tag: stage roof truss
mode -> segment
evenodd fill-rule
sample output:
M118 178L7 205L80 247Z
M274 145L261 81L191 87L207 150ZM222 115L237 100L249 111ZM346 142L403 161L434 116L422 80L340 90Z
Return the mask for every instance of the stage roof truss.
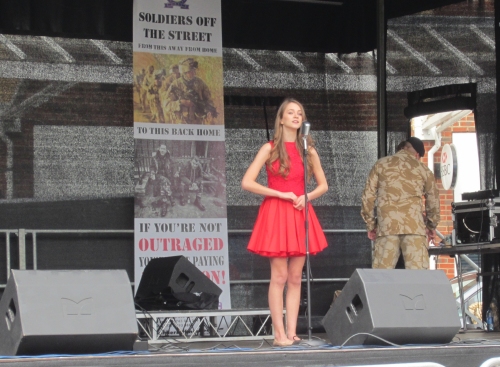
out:
M404 49L414 58L424 65L435 75L442 74L441 70L434 65L420 52L415 49L407 42L403 38L399 36L395 30L387 29L387 35Z
M478 65L470 58L456 47L437 31L429 24L423 24L421 27L426 31L433 37L447 50L459 60L480 75L483 75L484 73L483 69Z
M417 85L438 75L440 84L458 84L476 76L491 79L484 86L494 86L494 76L484 76L486 68L493 69L495 62L493 47L494 22L490 19L470 18L465 25L463 19L424 16L420 18L424 23L422 30L427 29L431 34L425 31L417 39L413 38L415 21L408 17L396 19L389 23L387 51L387 77L404 78L404 82L388 82L387 91L403 91L395 88L404 88L406 82ZM290 51L279 51L235 48L224 48L224 87L248 88L323 89L354 91L376 91L376 55L375 51L346 54ZM39 36L4 35L0 35L0 73L3 78L68 82L129 84L133 83L132 66L132 45L128 42L73 38L69 39L44 37L42 43ZM473 37L478 40L468 48L463 47L468 43L462 37ZM458 27L463 30L459 34L453 31ZM417 75L411 74L416 67L419 71ZM481 90L489 94L495 90ZM459 61L450 64L451 58ZM452 67L441 68L443 64ZM454 45L460 43L460 49Z

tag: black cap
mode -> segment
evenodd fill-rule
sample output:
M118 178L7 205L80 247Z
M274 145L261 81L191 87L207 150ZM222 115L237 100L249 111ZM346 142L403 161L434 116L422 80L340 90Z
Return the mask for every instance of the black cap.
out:
M421 158L424 157L425 153L425 150L423 142L418 138L416 137L411 137L407 140L408 144L409 142L418 154L419 152L419 154Z

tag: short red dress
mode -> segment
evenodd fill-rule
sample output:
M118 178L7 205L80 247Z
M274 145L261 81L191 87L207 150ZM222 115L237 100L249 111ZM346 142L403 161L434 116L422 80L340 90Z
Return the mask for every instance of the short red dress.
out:
M251 252L268 257L281 257L306 256L305 239L305 209L301 210L294 209L292 202L274 197L265 197L261 205L247 249ZM295 142L285 142L286 147L290 160L290 170L288 176L285 178L266 167L269 187L282 192L292 192L298 196L304 195L304 166ZM309 233L309 254L315 254L327 247L327 242L312 205L308 201ZM273 162L273 169L277 172L279 165L279 159Z

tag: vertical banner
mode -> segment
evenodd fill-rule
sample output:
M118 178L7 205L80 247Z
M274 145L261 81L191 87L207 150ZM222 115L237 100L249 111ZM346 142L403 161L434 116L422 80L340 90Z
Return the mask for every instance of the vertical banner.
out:
M135 173L135 283L137 288L146 265L152 258L183 255L223 290L219 300L219 309L231 309L229 284L225 160L221 10L220 0L134 0L133 41Z

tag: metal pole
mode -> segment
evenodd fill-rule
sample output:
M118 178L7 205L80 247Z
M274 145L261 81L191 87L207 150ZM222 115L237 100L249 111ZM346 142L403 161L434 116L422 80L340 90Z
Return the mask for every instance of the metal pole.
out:
M10 275L11 266L10 251L10 237L11 233L12 232L8 231L6 233L6 263L7 279L9 279Z
M26 230L24 229L19 229L18 234L18 238L19 258L19 269L21 270L25 270L26 268Z
M463 331L466 332L467 330L467 325L466 314L463 290L463 277L460 256L455 256L457 263L458 261L457 267L457 271L459 291L461 306L462 315Z
M304 152L303 156L304 166L304 186L305 208L305 237L306 259L306 275L307 297L307 308L308 330L308 339L311 340L312 339L311 308L310 280L309 244L308 237L309 232L308 209L307 184L307 137L305 134L303 137Z
M307 135L304 135L303 138L304 152L303 156L304 166L304 186L305 208L305 236L306 258L306 275L307 297L307 310L308 332L308 340L301 343L305 345L314 346L324 345L325 343L322 339L314 340L312 338L312 318L311 314L312 310L311 295L310 276L311 272L310 265L309 240L309 231L308 208L307 185Z
M378 150L378 159L387 155L387 128L386 123L387 119L386 102L386 25L384 0L377 0L377 128Z
M497 120L496 129L496 141L495 148L496 152L495 157L497 159L493 159L493 163L495 164L495 177L487 180L490 182L494 179L496 179L496 188L500 187L500 144L497 143L500 142L500 93L495 93L496 99L496 107L497 112L496 116ZM500 0L494 0L494 9L495 25L494 29L495 33L495 41L496 71L496 84L500 86ZM484 311L487 310L483 307Z

